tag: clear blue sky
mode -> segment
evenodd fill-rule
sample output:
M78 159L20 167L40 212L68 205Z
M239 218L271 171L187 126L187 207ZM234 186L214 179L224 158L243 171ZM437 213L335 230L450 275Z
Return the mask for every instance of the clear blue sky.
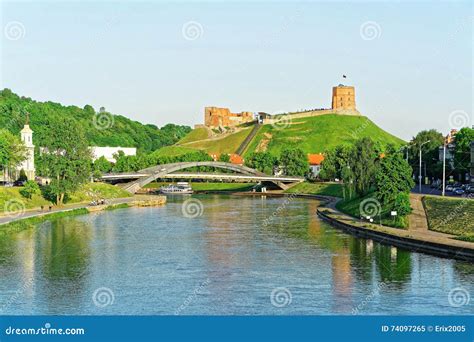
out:
M331 103L331 87L342 82L341 74L349 75L345 83L356 86L358 109L383 128L402 138L408 139L422 129L435 128L445 133L450 129L450 113L456 110L466 111L472 124L473 106L472 72L473 68L473 14L471 1L447 3L419 2L413 3L377 2L233 2L107 2L93 1L81 2L52 1L19 2L2 3L1 86L37 100L48 100L81 106L89 103L97 110L101 106L114 113L161 126L169 122L191 125L202 122L203 108L210 105L230 107L232 111L287 111L309 108L329 107ZM184 39L182 26L191 20L199 23L202 28L195 40ZM7 24L19 21L24 29L17 40L8 39ZM370 26L365 35L361 35L361 25L369 21L375 22L375 39L371 39Z

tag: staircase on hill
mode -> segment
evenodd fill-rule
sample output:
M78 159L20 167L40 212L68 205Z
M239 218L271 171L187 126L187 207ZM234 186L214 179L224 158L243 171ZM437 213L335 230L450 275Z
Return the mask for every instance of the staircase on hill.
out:
M256 121L252 130L249 134L244 140L239 147L235 153L241 156L242 156L245 151L250 143L256 135L258 132L261 126L258 121Z

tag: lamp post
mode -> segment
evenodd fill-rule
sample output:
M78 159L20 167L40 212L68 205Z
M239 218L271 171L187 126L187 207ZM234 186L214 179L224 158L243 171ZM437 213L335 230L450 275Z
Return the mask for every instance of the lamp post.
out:
M401 150L406 149L406 160L408 164L408 157L409 145L405 145L403 146L402 146Z
M444 139L443 148L443 167L442 184L442 196L445 196L445 187L446 169L446 151L447 139Z
M430 142L430 140L428 140L426 141L420 145L419 154L419 193L421 194L421 189L422 171L422 149L423 145L424 145Z

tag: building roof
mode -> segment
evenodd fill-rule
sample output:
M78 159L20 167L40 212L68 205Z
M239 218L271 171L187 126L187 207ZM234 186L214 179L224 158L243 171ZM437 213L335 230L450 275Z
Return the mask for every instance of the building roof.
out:
M22 130L21 129L21 133L33 133L33 132L28 124L25 124Z
M320 153L318 154L308 154L308 161L310 165L320 165L324 159L324 155Z
M244 164L244 160L240 155L236 154L229 154L230 158L230 163L239 165L243 165ZM214 161L218 161L221 154L217 153L212 153L208 154L213 158Z

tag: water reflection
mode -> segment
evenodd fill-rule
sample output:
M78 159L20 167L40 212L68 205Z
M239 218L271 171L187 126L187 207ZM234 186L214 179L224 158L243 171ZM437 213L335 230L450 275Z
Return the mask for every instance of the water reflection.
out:
M447 294L451 288L460 286L473 290L474 265L410 252L364 239L355 238L331 227L317 217L316 210L319 203L313 200L252 197L200 196L205 211L201 217L191 219L181 216L181 198L173 198L165 207L128 209L79 217L58 219L33 229L0 238L0 304L5 313L67 314L172 314L203 281L207 285L184 309L183 314L351 314L356 306L362 313L383 314L453 314L472 313L472 305L459 308L450 307L447 302ZM92 292L102 286L113 287L117 302L106 310L95 307L91 301ZM292 305L276 309L269 301L270 290L281 286L289 288L293 295Z

